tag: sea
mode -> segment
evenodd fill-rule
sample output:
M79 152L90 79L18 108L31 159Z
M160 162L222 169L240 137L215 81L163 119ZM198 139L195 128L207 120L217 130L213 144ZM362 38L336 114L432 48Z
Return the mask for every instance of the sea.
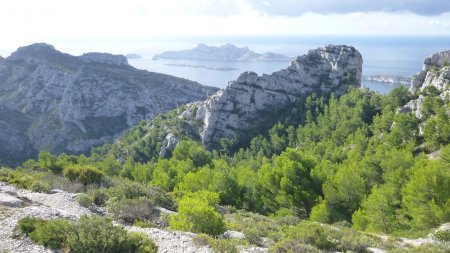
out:
M199 82L201 84L223 88L231 81L236 79L242 72L253 71L259 74L269 74L289 66L289 62L262 62L240 61L210 61L178 60L152 60L153 56L164 51L173 51L191 49L199 43L204 43L208 45L220 46L226 43L231 43L241 47L246 46L255 52L262 53L267 51L284 54L293 58L306 53L310 50L329 44L343 44L352 46L359 50L363 57L363 75L367 76L374 75L389 75L412 76L421 70L424 59L433 53L450 49L450 37L438 36L214 36L205 36L203 37L192 37L170 38L149 41L146 45L130 53L137 53L143 58L135 59L129 59L129 63L137 68L168 74ZM363 81L361 85L384 94L396 86L391 84L369 81Z

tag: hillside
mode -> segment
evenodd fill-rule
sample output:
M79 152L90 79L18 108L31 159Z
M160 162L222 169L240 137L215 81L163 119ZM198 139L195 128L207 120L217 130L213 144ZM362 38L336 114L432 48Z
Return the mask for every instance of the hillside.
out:
M15 194L10 192L9 184L43 193L42 200L67 194L53 189L75 192L67 208L83 206L93 213L88 217L56 219L57 215L40 219L24 218L18 221L16 238L11 240L11 246L25 242L32 248L38 244L59 249L65 247L76 253L78 248L96 247L106 238L112 238L105 245L114 249L147 246L149 252L156 252L152 239L164 252L164 241L181 240L175 245L189 249L175 248L172 252L188 252L196 247L215 252L348 252L402 253L407 252L449 253L450 214L450 113L448 52L437 53L425 60L423 72L413 78L414 82L410 89L401 86L384 95L359 88L361 57L355 49L345 46L326 46L295 59L289 68L267 76L246 73L204 102L191 103L157 116L134 127L113 144L93 149L91 156L52 155L42 151L36 161L30 160L15 169L0 168L0 180L8 183L0 186L0 205L16 205L1 208L0 219L7 223L10 212L15 213L14 219L38 206L34 193L26 191ZM218 143L213 139L204 140L202 134L210 126L221 134ZM229 128L234 117L249 124ZM92 240L80 241L81 236L89 234L100 234ZM185 234L167 233L165 229L189 232ZM10 238L13 224L9 223L6 238ZM210 124L203 119L210 117L219 119ZM291 74L290 78L280 79L283 73ZM271 82L281 88L273 92ZM31 213L32 216L42 217L41 212ZM287 88L292 97L286 95L282 88ZM263 94L258 99L248 94ZM145 232L136 236L129 231ZM63 236L57 231L69 231ZM47 206L59 205L50 201ZM220 119L220 113L228 116ZM240 135L242 129L246 136Z
M152 145L147 148L150 153L146 155L148 159L159 153L164 155L171 152L178 140L188 137L200 141L207 147L213 149L219 149L222 141L229 142L233 149L248 145L250 139L259 133L267 131L271 126L284 117L295 118L303 114L303 110L297 110L298 106L302 106L307 96L315 94L326 97L343 95L350 87L359 87L361 82L362 58L359 52L352 47L330 45L325 47L309 51L306 55L300 56L291 62L290 66L272 74L259 76L255 73L249 72L242 73L235 81L230 82L226 88L217 92L204 102L197 102L178 108L176 112L161 116L146 126L139 126L141 139L135 140L132 146ZM129 145L119 140L116 147L121 149L122 144ZM122 150L123 153L130 154L130 150ZM129 135L136 137L132 131ZM149 141L149 137L157 139Z
M16 164L35 157L38 150L46 150L56 153L66 153L73 154L88 153L91 148L113 140L125 131L143 120L151 119L160 113L168 111L182 104L203 99L217 89L172 76L139 70L130 66L124 56L99 53L88 53L78 57L56 51L53 46L45 44L34 44L19 49L8 57L0 60L0 143L5 143L0 148L0 160L7 164Z

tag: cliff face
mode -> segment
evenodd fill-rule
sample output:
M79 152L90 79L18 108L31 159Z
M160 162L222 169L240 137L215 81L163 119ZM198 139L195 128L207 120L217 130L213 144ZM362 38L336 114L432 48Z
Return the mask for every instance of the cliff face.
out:
M0 147L0 160L7 161L22 160L24 153L28 157L37 150L49 150L53 152L84 153L92 147L102 144L117 137L120 133L141 121L151 119L156 115L177 107L182 104L198 100L203 100L218 89L204 86L197 83L167 75L138 70L130 66L124 56L99 53L90 53L77 57L59 52L48 44L35 44L20 48L8 58L0 60L0 121L0 125L6 126L0 128L0 142L8 145Z
M323 95L329 95L333 93L338 96L342 94L350 87L359 87L361 80L362 58L359 52L352 47L344 46L329 46L310 51L305 55L299 57L292 61L289 67L269 75L260 76L252 72L246 72L242 74L234 81L230 82L224 90L219 91L206 101L202 103L194 103L188 106L188 110L183 112L179 117L189 121L198 122L190 125L201 125L198 130L201 140L206 146L213 147L219 143L221 138L232 138L238 136L246 136L257 130L262 129L277 121L281 113L291 108L298 101L314 92Z
M343 94L350 86L360 86L362 66L362 58L359 52L352 47L342 46L328 46L310 51L305 55L299 57L293 61L289 67L269 75L258 76L255 72L248 72L241 74L236 81L231 82L224 90L217 93L199 108L196 115L204 122L204 129L201 134L203 144L216 143L223 137L229 138L256 129L272 118L289 106L294 104L299 98L304 97L314 92L325 95L333 92L337 95Z
M435 88L439 93L444 102L450 100L450 50L436 53L425 59L423 66L421 71L413 77L410 88L410 92L420 92L425 90L431 87ZM424 98L422 94L416 99L412 100L403 107L400 111L403 112L413 112L420 120L423 116L421 110Z
M439 52L432 55L424 60L424 63L421 71L413 77L410 89L411 91L422 90L429 86L434 86L440 90L444 90L448 86L450 61L450 50L447 51Z

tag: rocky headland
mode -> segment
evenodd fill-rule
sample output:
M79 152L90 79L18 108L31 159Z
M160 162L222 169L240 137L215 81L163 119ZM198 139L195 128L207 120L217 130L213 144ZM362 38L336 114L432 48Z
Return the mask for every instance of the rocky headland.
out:
M232 44L226 44L219 47L205 45L207 44L200 43L194 48L189 50L175 51L166 51L153 57L154 60L163 59L177 59L200 60L209 60L232 61L285 61L287 62L291 60L291 58L277 53L267 52L262 54L252 51L247 47L238 47Z

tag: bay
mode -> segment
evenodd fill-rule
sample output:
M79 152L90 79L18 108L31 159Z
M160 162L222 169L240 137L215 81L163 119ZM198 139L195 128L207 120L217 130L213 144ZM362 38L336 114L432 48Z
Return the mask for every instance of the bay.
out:
M359 50L363 57L363 75L394 75L411 76L420 71L424 59L433 53L450 49L450 37L436 36L427 37L423 36L250 36L237 36L207 37L197 37L162 39L151 42L135 52L141 55L141 59L129 59L129 63L137 68L168 74L196 81L202 84L223 88L231 81L236 79L242 72L251 71L261 74L269 74L289 66L289 62L261 62L239 61L205 61L183 60L152 60L153 55L168 50L181 50L193 48L200 42L217 46L227 43L231 43L241 47L246 45L252 50L259 53L270 51L284 54L293 58L299 55L305 54L308 50L329 44L343 44L352 46ZM396 86L378 82L363 81L362 85L384 94Z

